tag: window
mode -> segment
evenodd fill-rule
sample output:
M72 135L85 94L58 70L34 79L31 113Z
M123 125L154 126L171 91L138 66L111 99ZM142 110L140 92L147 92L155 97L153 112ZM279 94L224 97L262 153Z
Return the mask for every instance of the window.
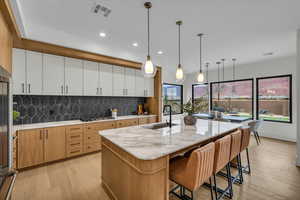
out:
M182 113L183 95L183 85L169 84L164 83L163 86L163 101L164 105L171 105L172 107L172 114L180 114Z
M250 117L253 118L253 79L246 79L242 80L226 81L221 82L217 82L211 83L211 92L212 96L211 101L211 106L212 110L220 111L227 115L246 117Z
M261 78L257 78L257 119L262 119L268 121L282 122L291 123L292 121L292 115L291 110L292 102L291 104L292 91L291 87L292 87L292 75L282 75L284 76L265 77Z
M200 112L209 112L209 88L208 84L194 84L196 85L192 85L192 99L193 103L198 103L196 104L200 105Z

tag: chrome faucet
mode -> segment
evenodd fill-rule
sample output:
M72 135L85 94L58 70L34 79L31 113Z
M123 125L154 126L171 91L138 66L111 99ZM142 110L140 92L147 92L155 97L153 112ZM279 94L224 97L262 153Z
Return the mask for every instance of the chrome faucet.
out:
M163 109L163 113L165 113L166 108L169 107L169 123L168 124L171 129L172 125L172 109L171 105L164 105Z

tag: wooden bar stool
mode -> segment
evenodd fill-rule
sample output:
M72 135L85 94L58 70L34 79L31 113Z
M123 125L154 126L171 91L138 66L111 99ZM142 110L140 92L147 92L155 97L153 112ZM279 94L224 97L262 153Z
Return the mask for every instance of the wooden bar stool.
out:
M231 142L230 161L230 165L231 167L231 163L234 159L236 162L237 167L238 171L238 174L235 176L231 176L232 182L242 184L243 182L243 174L241 164L241 158L240 156L242 135L241 130L236 130L238 131L235 131L230 134L231 138ZM227 174L226 174L221 171L217 174L228 178Z
M209 179L211 185L211 178L213 171L214 163L215 145L213 142L208 144L193 151L188 158L183 156L170 161L170 180L179 185L173 189L172 189L170 193L183 200L193 200L194 196L194 191L200 187L205 181ZM187 195L185 191L186 189L190 192L190 196ZM213 192L211 187L211 197L213 200ZM175 190L180 189L178 194Z
M228 135L224 137L215 141L215 152L214 167L213 171L214 185L213 187L215 192L215 196L217 200L221 199L225 196L231 198L232 198L233 194L232 189L232 180L231 178L227 178L228 182L228 186L224 189L221 189L217 187L216 178L216 174L221 171L225 166L226 168L227 173L226 175L227 177L231 177L230 164L229 165L230 161L231 141L231 137L232 136ZM218 193L220 193L219 197Z
M251 137L250 127L248 126L244 126L240 128L242 135L241 145L241 149L240 152L242 152L246 150L247 162L247 166L243 166L241 167L243 172L247 174L251 174L251 170L249 156L248 148L250 143L250 135Z

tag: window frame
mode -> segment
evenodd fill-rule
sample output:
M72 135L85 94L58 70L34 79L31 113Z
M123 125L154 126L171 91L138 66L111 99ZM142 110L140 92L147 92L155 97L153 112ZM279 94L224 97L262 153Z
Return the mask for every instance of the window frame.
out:
M192 103L194 103L194 87L200 85L208 85L206 86L209 87L209 83L201 83L199 84L192 84ZM208 94L209 104L210 102L210 94ZM208 88L209 90L210 92L210 89Z
M181 100L181 109L180 113L175 113L171 115L178 115L183 114L183 85L170 83L165 83L165 81L162 85L162 88L164 88L164 85L167 85L180 86L181 90L181 98L180 96ZM165 116L169 114L165 114L163 112L164 117ZM165 95L163 92L163 97L164 99L164 95ZM164 103L162 103L163 105L164 107Z
M269 76L265 77L257 77L256 80L256 119L259 120L259 80L275 78L289 77L289 119L291 120L287 121L283 121L271 120L263 119L263 121L271 122L284 123L291 124L293 123L292 112L292 96L293 98L292 91L292 74L288 74L284 75Z
M249 78L245 79L231 80L221 81L211 82L210 85L210 110L212 110L212 105L213 107L212 101L213 97L212 99L213 94L212 91L212 86L213 84L224 83L234 82L247 81L251 81L252 85L251 83L252 93L252 110L251 108L252 115L251 119L253 120L255 116L253 115L255 115L254 108L254 103L255 99L254 94L254 78Z

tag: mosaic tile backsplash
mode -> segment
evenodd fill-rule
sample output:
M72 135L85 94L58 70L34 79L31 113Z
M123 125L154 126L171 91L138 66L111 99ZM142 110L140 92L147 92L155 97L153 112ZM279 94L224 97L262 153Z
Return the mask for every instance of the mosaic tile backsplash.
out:
M76 96L47 96L13 95L13 110L20 112L20 117L16 120L14 120L14 124L25 124L45 122L59 121L72 120L77 120L83 117L91 116L94 117L106 117L111 115L110 108L118 108L118 115L121 116L133 114L137 111L138 104L144 104L147 98L139 97L98 97Z

